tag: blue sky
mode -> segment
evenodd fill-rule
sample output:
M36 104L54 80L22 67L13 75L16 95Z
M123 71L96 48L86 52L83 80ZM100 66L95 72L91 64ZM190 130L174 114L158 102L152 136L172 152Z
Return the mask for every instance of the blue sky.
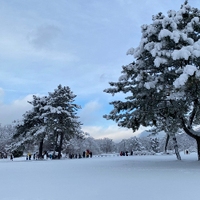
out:
M105 120L102 116L112 110L108 103L115 99L108 94L104 93L103 90L109 87L108 82L118 80L123 66L133 61L132 57L126 55L127 50L132 47L138 47L141 36L141 25L151 23L152 15L162 12L166 15L168 10L178 10L185 0L142 0L138 1L134 0L64 0L51 1L47 0L21 0L17 1L13 0L6 1L0 0L0 23L1 27L0 36L0 120L1 125L11 124L13 120L21 119L23 113L32 107L26 102L31 99L33 94L41 95L45 95L53 91L60 83L64 86L69 86L76 96L76 101L82 108L79 113L80 118L83 123L83 130L89 133L93 138L101 138L108 137L116 141L124 138L128 138L138 134L126 129L117 127L114 122ZM200 2L197 0L189 0L191 6L200 8Z

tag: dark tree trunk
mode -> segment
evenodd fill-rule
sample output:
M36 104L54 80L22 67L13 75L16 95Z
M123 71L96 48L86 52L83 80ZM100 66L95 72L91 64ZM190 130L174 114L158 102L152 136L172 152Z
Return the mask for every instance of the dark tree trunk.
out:
M200 136L194 135L192 132L191 133L189 129L185 128L184 127L184 131L190 136L196 140L197 144L197 152L198 160L200 160Z
M181 160L181 157L179 152L178 147L177 141L175 135L174 134L172 140L173 138L173 143L176 156L178 160ZM167 153L167 146L169 141L170 135L171 134L167 134L167 139L166 137L164 152Z
M168 133L166 139L165 143L164 152L167 153L167 148L169 140L169 135Z
M185 124L183 120L182 121L183 129L185 132L187 134L196 140L197 144L197 152L198 160L200 160L200 136L196 135L193 134L191 130L190 132L190 130Z
M40 158L42 158L43 146L43 138L40 142L39 147L39 151L38 158L42 159Z
M58 158L59 160L62 156L61 152L62 150L63 138L64 134L62 132L60 135L60 142L58 150Z
M179 152L178 147L177 141L175 135L173 135L173 142L176 156L178 160L181 160L181 157Z
M200 160L200 137L196 137L195 140L196 138L197 146L197 150L198 156L198 160Z
M55 153L58 149L58 133L56 133L56 138L54 143L54 147L53 158L55 158Z

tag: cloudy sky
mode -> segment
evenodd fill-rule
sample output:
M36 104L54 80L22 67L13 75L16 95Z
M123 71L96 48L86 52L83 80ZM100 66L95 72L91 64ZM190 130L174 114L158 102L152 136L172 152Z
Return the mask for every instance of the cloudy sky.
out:
M54 1L44 0L8 0L0 0L0 99L0 123L3 125L10 124L17 119L21 119L23 113L32 107L26 102L31 99L33 94L41 95L46 95L51 92L60 84L64 86L69 86L76 96L76 103L82 107L79 113L83 126L83 130L89 133L92 137L97 138L109 137L116 141L124 138L128 138L138 134L126 129L118 128L114 122L105 120L102 116L112 110L108 103L114 98L102 91L109 87L108 81L117 81L120 75L122 65L126 65L133 61L132 57L126 55L127 50L132 47L138 47L141 36L141 25L151 23L152 16L162 11L165 16L168 10L178 10L185 0L109 0L58 0ZM189 0L191 6L200 8L200 4L199 0Z

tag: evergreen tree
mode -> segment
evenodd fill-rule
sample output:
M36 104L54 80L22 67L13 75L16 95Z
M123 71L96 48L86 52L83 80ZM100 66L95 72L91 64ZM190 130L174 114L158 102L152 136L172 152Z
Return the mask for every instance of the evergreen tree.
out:
M10 147L10 149L14 150L19 149L24 150L27 145L30 144L34 144L39 146L38 155L39 158L42 158L43 150L43 145L44 139L46 136L47 126L44 119L44 113L42 108L47 104L47 97L38 97L34 95L33 96L33 100L28 103L33 104L33 108L25 113L21 122L16 122L16 131L14 135L13 136L14 141Z
M53 144L54 154L56 150L58 153L58 158L60 158L63 145L66 141L69 141L73 136L81 137L85 136L81 129L81 124L78 120L78 117L76 111L81 107L73 103L76 96L71 91L69 87L62 87L60 84L56 90L52 94L50 92L48 96L42 97L33 96L33 101L28 102L34 106L31 110L26 112L23 116L23 120L17 123L16 128L16 132L13 137L15 141L10 147L10 149L24 148L27 143L36 144L39 146L39 157L42 157L43 151L43 147L44 141L48 142Z
M159 139L157 138L150 138L151 143L151 147L154 152L157 153L159 152Z
M16 131L14 126L12 125L6 125L2 126L0 123L0 158L6 157L7 144L8 145L10 145L12 142L12 138L15 133L15 131Z
M122 75L117 82L110 82L111 88L106 89L105 92L114 94L121 92L126 94L125 100L114 101L110 103L114 108L109 114L104 116L108 120L110 119L116 121L119 126L131 128L135 131L141 126L152 127L158 132L163 130L169 135L173 137L175 149L177 154L177 158L180 159L175 135L180 129L184 129L187 134L196 139L198 148L198 161L200 158L200 133L193 130L199 124L200 114L199 105L200 107L200 20L200 11L196 8L191 8L186 0L178 11L168 11L167 17L160 13L153 17L152 25L142 25L142 36L140 44L136 49L130 49L127 53L133 55L135 60L130 64L122 67Z
M130 144L132 145L128 145L133 148L130 150L137 151L141 151L145 149L139 138L135 137L131 137L133 138L130 138Z
M69 87L62 87L60 84L57 89L55 89L53 93L49 93L49 97L48 102L44 109L47 114L45 115L46 121L48 125L48 131L52 133L53 133L54 137L55 150L58 151L58 158L60 158L63 144L66 141L68 141L75 136L83 137L84 133L81 130L81 125L82 125L78 119L79 119L76 112L81 107L74 103L75 96Z

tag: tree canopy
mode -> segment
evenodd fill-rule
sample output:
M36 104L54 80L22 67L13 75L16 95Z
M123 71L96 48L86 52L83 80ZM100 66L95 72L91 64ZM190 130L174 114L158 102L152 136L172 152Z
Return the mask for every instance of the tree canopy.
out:
M142 26L142 37L138 47L129 49L127 53L133 56L133 62L122 67L122 74L117 82L109 82L111 88L105 89L104 91L113 95L121 92L125 94L125 99L116 101L109 103L115 108L107 115L103 115L107 119L116 121L119 126L133 129L134 132L141 126L151 127L156 131L164 130L169 134L174 134L181 129L184 129L187 134L196 139L198 147L198 159L200 159L200 132L194 130L199 125L200 113L199 107L200 105L200 10L197 8L192 8L186 0L178 11L171 10L167 12L167 16L161 13L153 16L151 24Z
M21 122L16 123L16 132L13 137L15 141L10 148L13 149L24 148L24 144L30 143L35 144L39 146L39 157L41 157L43 152L43 144L45 140L52 144L53 150L58 152L58 156L60 159L62 148L64 143L68 141L75 136L80 138L84 137L84 133L81 129L81 123L76 113L81 107L74 103L75 96L69 87L64 87L60 86L47 96L41 97L33 96L33 100L28 103L32 104L33 108L25 113Z

